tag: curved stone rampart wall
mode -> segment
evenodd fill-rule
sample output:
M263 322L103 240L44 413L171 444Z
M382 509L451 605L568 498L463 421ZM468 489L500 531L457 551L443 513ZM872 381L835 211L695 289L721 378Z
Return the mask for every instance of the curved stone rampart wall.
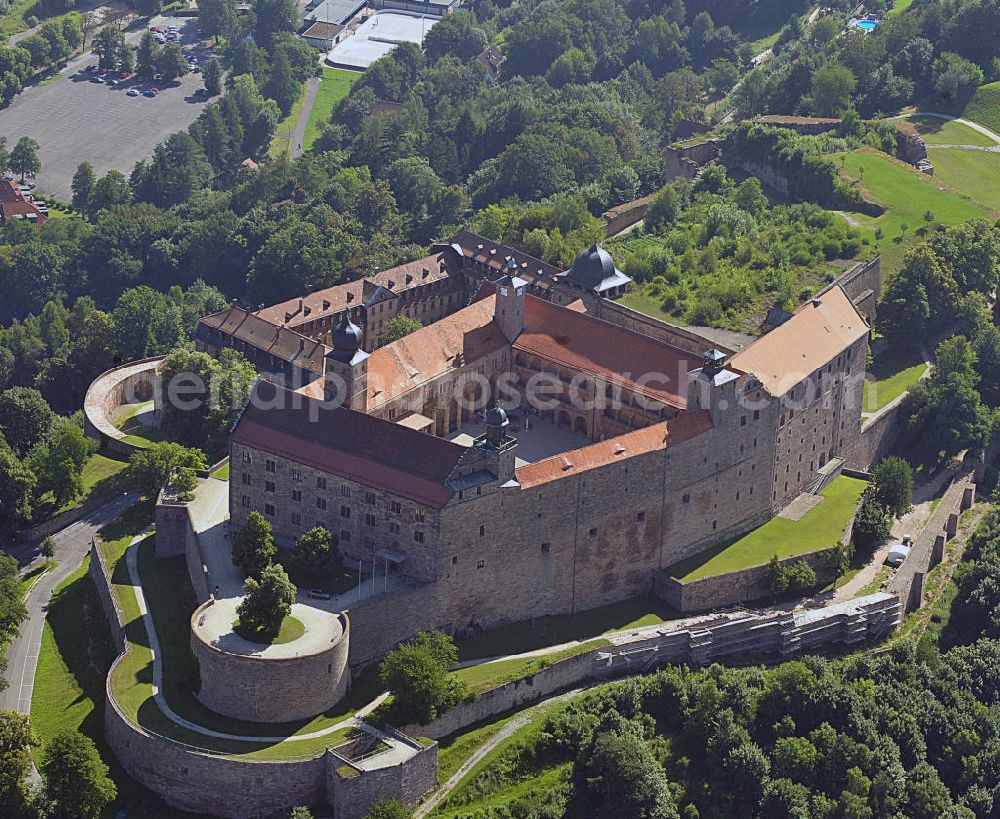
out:
M156 370L163 356L135 361L107 371L94 380L88 389L84 402L85 430L89 436L98 440L103 448L128 457L140 447L124 440L126 435L116 428L112 420L116 410L126 404L158 399L158 378Z
M199 633L197 624L201 614L215 602L210 600L197 608L191 618L191 648L198 662L201 686L196 696L208 708L227 717L246 721L272 723L305 720L327 711L347 694L350 686L350 673L347 667L350 635L350 623L346 613L339 614L340 635L321 651L300 656L281 658L264 658L226 652L206 642Z
M183 810L234 819L272 816L298 805L319 806L327 802L328 755L325 750L312 759L277 762L254 761L243 758L212 755L163 737L150 734L133 725L117 707L109 687L104 721L105 737L114 754L128 774L149 789L162 796L170 806Z

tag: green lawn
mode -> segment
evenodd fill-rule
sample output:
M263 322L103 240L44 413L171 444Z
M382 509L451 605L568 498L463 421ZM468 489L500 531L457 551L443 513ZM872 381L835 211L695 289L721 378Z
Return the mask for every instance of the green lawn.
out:
M228 481L230 476L230 464L228 459L225 464L214 471L210 476L222 481Z
M58 508L51 493L47 493L41 497L35 508L35 520L39 521L61 512L77 507L93 496L100 496L115 491L118 486L117 475L127 466L127 462L101 453L94 453L87 461L81 474L83 485L83 494Z
M291 642L302 636L305 632L305 625L298 619L289 615L284 618L276 634L256 630L244 625L237 619L233 626L233 632L249 641L264 645L278 645Z
M126 405L117 412L114 418L114 424L121 432L125 433L124 441L146 448L155 442L167 440L158 427L154 427L143 424L136 416L150 407L152 402Z
M324 67L322 77L319 83L317 95L306 126L303 142L303 150L309 150L321 134L321 126L329 121L333 109L340 100L347 96L352 86L362 75L356 72L339 69Z
M134 781L122 770L105 742L103 729L104 677L114 654L108 635L107 625L92 585L86 575L89 557L79 569L57 588L50 605L43 633L31 706L32 725L44 745L62 730L79 730L94 740L118 788L119 796L103 814L104 819L114 818L119 810L150 819L177 819L195 816L166 806L160 798ZM36 760L41 749L35 749Z
M289 115L280 121L276 127L275 134L270 147L270 155L275 158L286 154L290 156L291 146L291 138L300 114L304 105L306 84L304 83Z
M865 380L862 410L869 413L877 411L907 390L916 383L927 369L927 365L923 361L919 352L914 350L889 350L877 357L868 372L876 380Z
M113 573L115 591L126 617L130 654L118 666L112 682L119 704L130 717L148 729L187 743L223 753L259 759L302 758L316 756L323 748L345 742L351 729L342 729L320 738L282 743L286 737L321 730L353 715L357 709L371 701L382 690L373 669L356 680L348 697L329 711L310 720L287 724L259 724L228 719L207 709L193 696L192 689L197 683L197 667L189 646L190 632L189 619L196 603L183 557L155 560L153 537L147 538L137 545L139 573L148 607L153 619L163 655L163 692L171 708L185 718L212 729L236 735L275 737L264 743L214 739L176 726L161 712L151 694L152 661L145 627L140 619L124 561L120 560L124 536L103 547L108 554L119 557ZM121 529L135 529L134 524Z
M562 660L585 653L611 643L606 639L600 638L549 654L524 658L515 658L485 663L457 670L452 674L465 683L475 695L504 684L529 677L546 667Z
M906 251L922 239L918 232L927 224L924 214L933 213L933 223L953 225L978 217L990 217L991 213L987 208L963 199L947 185L918 171L910 166L872 149L865 148L852 152L834 155L833 159L837 162L843 157L843 171L849 178L861 180L861 186L868 198L884 207L886 211L877 218L856 212L849 215L861 225L862 231L874 238L875 229L881 228L884 235L878 243L882 256L882 274L892 274L899 269Z
M968 145L989 147L997 144L993 139L964 124L935 117L916 116L909 117L907 121L914 125L917 131L928 145L942 144L961 145Z
M888 12L888 16L893 16L901 14L908 10L913 4L914 0L896 0L895 4Z
M972 98L967 104L962 114L963 118L973 121L988 128L996 133L1000 133L1000 82L994 82L982 86L976 91Z
M515 654L569 642L596 638L605 633L656 624L676 618L681 615L656 596L649 594L605 606L571 614L546 616L486 631L457 642L461 661L480 658Z
M936 178L955 190L961 192L961 196L995 211L1000 211L1000 154L991 152L931 147L927 153L934 166Z
M822 493L824 500L808 512L798 521L777 517L734 541L676 564L668 570L673 577L688 582L764 564L776 553L780 559L792 557L836 546L853 513L867 484L863 480L842 476L837 477Z

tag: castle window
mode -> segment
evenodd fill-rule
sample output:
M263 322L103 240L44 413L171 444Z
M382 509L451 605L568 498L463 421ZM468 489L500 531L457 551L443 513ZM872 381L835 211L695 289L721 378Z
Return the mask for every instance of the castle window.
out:
M457 565L457 561L458 559L457 555L453 555L452 558L452 565Z
M326 499L322 498L316 498L316 507L319 509L324 510L327 508L327 504Z
M252 477L250 473L244 473L242 476L242 483L245 485L252 485Z
M302 482L302 478L300 470L296 469L292 469L290 473L292 481Z
M594 537L596 537L598 533L597 528L591 528L589 531L589 536L593 538Z
M301 515L297 513L291 513L291 523L296 526L301 526Z
M637 514L637 521L640 522L644 522L646 519L646 513L643 509L643 511L639 511Z
M373 505L376 503L376 497L375 493L371 492L366 492L365 500L366 499L366 504Z
M242 454L242 461L245 463L252 463L252 458L250 453L245 450Z
M754 410L753 417L755 421L759 420L760 415L760 411L758 410Z
M291 497L292 501L301 503L302 499L302 494L301 490L293 489L291 492Z
M390 532L398 535L400 532L400 528L398 523L394 522L389 522L388 527Z
M686 504L690 503L690 494L686 493L682 496L682 503Z
M418 543L424 543L424 531L415 531L413 534L413 540Z
M341 517L349 519L351 515L351 511L349 506L343 505L340 511Z
M747 426L746 425L747 419L746 415L742 415L744 416L741 416L741 421L740 423L741 427Z
M264 514L273 517L275 514L275 508L273 504L265 504L264 509Z
M485 567L485 561L480 559L477 563L477 569L481 569Z
M249 508L251 504L251 500L249 495L242 495L241 501L243 506Z
M327 479L324 477L316 477L316 488L325 490L327 487Z
M275 493L275 482L271 481L265 481L265 491L271 493Z
M351 497L351 489L347 484L342 484L341 489L341 495L345 497Z
M715 530L717 529L717 520L713 520L712 525L712 529Z
M483 537L485 533L485 526L481 525L479 528L479 537Z
M343 528L340 532L340 540L343 542L350 542L351 538L351 532Z
M370 513L365 515L365 525L374 527L376 524L376 516Z
M414 512L414 518L416 522L424 523L425 519L425 514L423 510L417 509Z
M550 551L550 543L544 541L541 545L541 552L544 554L548 554Z
M397 501L390 501L390 510L392 513L399 514L401 513L401 504Z
M276 469L275 461L268 459L265 463L265 467L266 471L270 473L274 473Z

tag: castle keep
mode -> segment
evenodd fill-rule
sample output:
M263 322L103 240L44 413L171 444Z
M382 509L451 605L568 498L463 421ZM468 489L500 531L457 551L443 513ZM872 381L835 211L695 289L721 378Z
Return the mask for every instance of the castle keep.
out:
M349 565L368 567L381 584L434 602L407 629L437 627L458 632L550 614L580 611L651 591L658 571L758 526L848 458L858 440L868 326L842 287L834 286L738 352L708 348L692 353L692 334L662 325L655 338L598 317L630 284L604 249L591 246L565 271L465 232L427 257L373 277L251 312L236 306L201 320L198 347L213 353L228 345L244 351L263 375L231 436L230 512L234 528L253 510L262 511L285 546L317 523L335 532ZM379 344L385 323L399 314L419 318L426 326L396 342ZM354 629L351 665L360 641L379 643L357 653L367 659L391 647L394 637Z

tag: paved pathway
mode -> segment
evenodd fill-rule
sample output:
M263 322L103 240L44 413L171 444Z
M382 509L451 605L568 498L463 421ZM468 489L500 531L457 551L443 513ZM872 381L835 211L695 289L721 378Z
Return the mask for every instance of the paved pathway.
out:
M138 500L134 494L127 493L90 512L80 520L66 527L52 536L56 544L55 559L58 563L55 569L46 573L32 589L26 601L28 617L21 625L19 633L9 644L6 655L8 665L6 675L10 687L0 693L0 708L27 714L30 710L35 674L45 616L52 594L56 587L79 568L91 545L92 540L103 525L116 518ZM19 556L25 559L28 555L23 549Z
M320 78L313 76L308 79L303 106L301 110L294 129L291 135L290 149L292 158L297 158L302 155L306 129L318 92Z
M1000 135L993 131L973 121L951 115L934 112L919 111L914 113L899 115L889 118L890 120L901 119L907 119L913 117L932 117L956 122L963 125L967 126L991 139L1000 146ZM952 146L947 146L929 145L929 147L954 147Z
M273 743L277 738L289 742L316 738L331 734L344 728L357 726L359 719L381 704L388 695L384 693L358 711L355 716L349 717L321 730L289 737L283 737L279 735L261 736L246 736L212 730L183 718L171 709L162 692L162 663L159 642L154 622L148 610L142 589L137 564L137 550L135 546L145 538L147 534L141 534L135 538L126 553L126 562L133 591L146 629L153 662L153 672L152 689L155 702L165 716L178 726L205 736L230 741L254 743Z

